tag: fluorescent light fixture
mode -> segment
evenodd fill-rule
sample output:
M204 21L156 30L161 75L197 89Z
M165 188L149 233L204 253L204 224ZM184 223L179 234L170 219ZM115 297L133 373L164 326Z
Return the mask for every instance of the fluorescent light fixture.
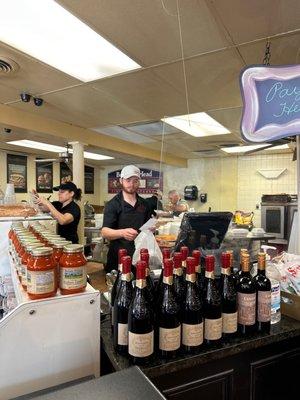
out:
M96 153L84 152L84 158L88 159L97 160L103 160L114 159L114 157L98 154Z
M288 144L285 144L281 145L275 146L265 149L266 150L277 150L290 149L290 148Z
M56 153L64 152L66 151L66 147L58 146L30 140L18 140L14 141L6 142L9 144L30 148L38 150L42 150L52 152L58 152Z
M1 3L0 22L0 41L5 43L37 59L82 81L87 82L135 69L140 68L138 64L81 21L53 0L10 0Z
M226 147L222 147L221 150L227 153L233 154L236 153L245 153L245 152L263 148L269 145L267 144L259 144L257 145L250 145L242 146Z
M216 135L227 134L231 132L206 113L201 111L201 113L197 113L178 116L172 117L163 118L162 121L177 128L178 129L187 133L195 137L202 137Z
M64 152L66 152L66 147L58 146L30 140L18 140L14 141L6 142L9 144L20 146L33 149L59 153ZM95 153L88 152L84 152L84 158L88 159L97 160L103 160L114 159L114 157L112 157ZM68 149L71 154L73 153L73 149Z

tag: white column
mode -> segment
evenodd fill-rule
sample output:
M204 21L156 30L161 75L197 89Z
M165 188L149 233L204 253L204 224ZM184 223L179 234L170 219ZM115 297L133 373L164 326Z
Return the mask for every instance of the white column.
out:
M73 181L76 185L76 186L82 190L82 194L84 194L84 144L79 142L69 142L72 146L73 150L72 164L73 176ZM79 243L84 244L84 210L83 201L77 201L81 211L81 218L79 223L78 228Z

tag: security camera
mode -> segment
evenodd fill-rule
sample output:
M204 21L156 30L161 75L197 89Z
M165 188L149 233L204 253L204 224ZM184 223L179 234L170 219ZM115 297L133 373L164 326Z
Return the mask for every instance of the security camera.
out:
M12 130L9 128L4 128L4 132L7 133L11 133Z
M20 94L20 97L23 103L24 102L29 102L31 98L31 95L27 93L23 92Z
M34 99L34 104L39 107L40 105L41 107L43 103L43 99L34 97L33 101Z

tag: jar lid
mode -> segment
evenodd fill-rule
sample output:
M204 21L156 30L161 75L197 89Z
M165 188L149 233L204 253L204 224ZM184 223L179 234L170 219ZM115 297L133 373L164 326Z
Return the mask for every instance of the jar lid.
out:
M38 243L42 244L41 243L38 239L34 238L22 238L21 241L22 244L31 243Z
M25 246L26 247L26 251L28 252L32 252L34 248L35 249L43 247L42 246L42 244L40 243L31 243Z
M69 241L65 241L61 240L62 241L51 241L50 244L51 244L53 248L64 248L64 247L69 245L73 242Z
M64 247L64 252L67 253L71 253L82 252L83 250L83 245L77 244L70 244L65 246Z
M51 255L53 251L52 248L48 247L39 247L32 250L32 255L35 256L42 256Z

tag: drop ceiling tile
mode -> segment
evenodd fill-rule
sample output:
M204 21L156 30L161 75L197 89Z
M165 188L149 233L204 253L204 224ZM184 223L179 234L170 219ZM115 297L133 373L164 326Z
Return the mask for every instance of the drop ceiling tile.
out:
M138 143L142 144L145 143L154 142L151 138L140 135L133 132L123 127L117 126L108 126L104 127L94 128L92 130L96 132L102 133L106 135L114 137L128 141L134 143Z

